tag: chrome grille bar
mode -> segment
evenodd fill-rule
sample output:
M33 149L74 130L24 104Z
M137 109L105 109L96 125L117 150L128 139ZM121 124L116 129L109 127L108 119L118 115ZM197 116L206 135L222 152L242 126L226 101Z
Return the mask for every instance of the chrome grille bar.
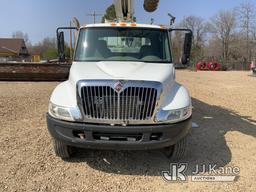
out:
M156 82L152 83L147 82L137 87L136 83L127 84L119 93L115 90L113 85L113 81L106 83L103 81L99 81L95 84L92 82L87 83L87 82L78 85L79 91L79 97L85 120L85 121L94 122L101 121L113 123L125 123L129 122L142 121L153 121L153 116L155 112L157 102L160 97L161 91L161 84Z

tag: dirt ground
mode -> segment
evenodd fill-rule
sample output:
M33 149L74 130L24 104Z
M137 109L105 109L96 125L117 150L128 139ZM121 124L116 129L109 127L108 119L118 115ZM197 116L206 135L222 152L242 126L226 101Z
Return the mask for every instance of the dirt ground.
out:
M168 171L170 161L159 151L131 152L95 151L78 150L71 161L64 161L54 155L51 143L51 139L48 133L45 120L45 114L47 110L50 93L58 83L54 82L25 83L21 82L17 83L0 82L0 191L65 191L69 192L76 191L195 191L242 191L255 191L256 187L256 138L256 77L250 77L248 72L199 72L177 71L177 80L189 89L193 99L194 110L193 121L199 124L200 128L192 129L189 139L189 147L187 157L182 161L189 164L189 178L196 164L217 164L217 167L238 166L241 171L238 181L229 183L191 182L191 178L187 183L170 183L163 180L161 176L161 171Z

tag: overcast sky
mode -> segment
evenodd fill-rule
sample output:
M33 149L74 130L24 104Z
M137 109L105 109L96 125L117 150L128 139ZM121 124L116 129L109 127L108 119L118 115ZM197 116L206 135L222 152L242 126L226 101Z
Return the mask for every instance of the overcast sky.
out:
M93 12L94 10L98 13L104 13L106 8L112 3L112 0L0 0L0 37L11 37L12 32L19 30L28 34L31 42L36 43L47 36L54 37L55 33L55 29L59 26L64 26L68 25L69 21L75 16L79 19L82 24L88 23L92 23L93 21L92 17L85 16L89 13ZM169 12L176 16L178 21L186 16L193 15L200 16L206 19L215 15L218 11L223 10L231 9L237 6L246 0L160 0L160 5L158 10L152 14L146 13L143 8L143 0L136 0L136 8L135 8L137 20L140 24L144 22L149 23L151 17L155 18L155 22L161 24L168 24L169 22L167 14ZM256 5L256 0L249 1ZM96 19L99 23L100 18Z

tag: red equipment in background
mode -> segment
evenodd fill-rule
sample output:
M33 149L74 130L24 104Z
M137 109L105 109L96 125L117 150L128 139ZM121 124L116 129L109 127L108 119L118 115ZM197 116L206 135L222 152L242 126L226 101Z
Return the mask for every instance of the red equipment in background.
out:
M211 61L213 62L209 62L207 66L209 70L214 71L219 71L221 68L221 64L220 63L216 61Z
M221 64L217 61L211 61L207 63L204 61L199 61L198 63L197 61L196 68L198 70L204 70L217 71L221 70Z
M206 62L202 61L198 61L200 62L197 62L196 67L197 70L207 70L207 66Z

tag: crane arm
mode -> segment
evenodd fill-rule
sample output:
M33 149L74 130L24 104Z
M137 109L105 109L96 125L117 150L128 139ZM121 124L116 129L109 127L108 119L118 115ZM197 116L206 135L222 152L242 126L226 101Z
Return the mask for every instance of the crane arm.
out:
M132 21L134 17L134 0L114 0L115 9L116 11L116 15L118 20L127 20ZM144 0L144 7L145 11L149 12L153 12L157 9L159 2L159 0Z

